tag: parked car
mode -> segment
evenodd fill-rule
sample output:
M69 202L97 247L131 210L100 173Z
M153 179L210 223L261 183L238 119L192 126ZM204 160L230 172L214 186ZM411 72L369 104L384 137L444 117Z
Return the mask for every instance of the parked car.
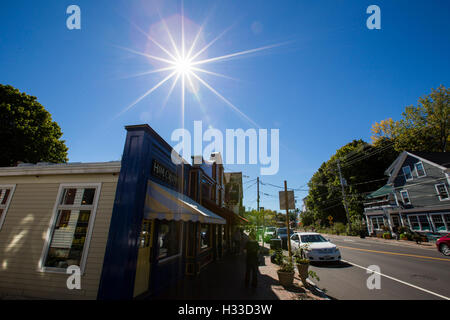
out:
M436 244L438 251L447 256L450 256L450 234L448 234L440 238L436 241Z
M294 233L291 237L291 246L292 250L296 250L302 246L307 245L308 250L304 251L304 255L312 262L339 261L341 260L341 254L339 250L336 245L332 243L321 235L317 233L309 232L302 232L300 233Z
M264 236L265 242L269 242L272 238L274 238L276 230L276 228L274 227L267 227L265 231L265 232Z
M288 249L287 246L287 241L288 237L287 232L287 228L285 227L281 228L278 228L276 231L276 238L281 239L282 241L282 248L284 249ZM294 230L290 229L290 236L292 236L294 232L292 231Z

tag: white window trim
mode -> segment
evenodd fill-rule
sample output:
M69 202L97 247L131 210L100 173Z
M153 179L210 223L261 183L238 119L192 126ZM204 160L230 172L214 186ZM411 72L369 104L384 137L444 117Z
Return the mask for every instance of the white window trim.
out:
M16 185L17 184L14 184L10 185L0 185L0 189L4 189L3 188L12 190L10 192L9 198L4 206L4 210L0 218L0 230L1 230L5 219L11 202L13 196L15 191Z
M38 272L61 273L66 273L66 268L62 268L44 267L45 261L47 256L51 239L52 231L56 223L58 212L59 203L61 199L62 193L65 188L96 188L96 193L95 195L88 227L87 234L80 263L80 272L82 276L85 270L88 254L90 243L94 226L97 209L100 195L101 191L102 183L71 183L69 184L60 184L55 203L52 216L46 235L44 246L38 266Z
M420 231L427 232L425 231L431 232L433 231L432 227L434 226L432 219L430 219L428 214L415 214L411 215L408 215L408 219L410 224L410 227L412 231ZM422 228L422 224L419 218L419 216L425 216L427 219L430 229L429 230L425 230ZM412 217L416 217L417 219L417 223L418 223L420 228L419 230L415 230L412 228L412 224L410 218Z
M417 178L422 178L427 176L425 168L425 166L424 166L422 161L420 161L416 163L415 162L414 166L416 173ZM421 163L419 164L421 164L424 172L424 175L420 176L418 175L417 164Z
M384 218L381 216L374 216L370 218L370 221L372 226L372 230L383 230L380 226L379 220L381 219L382 220L382 224L386 226ZM376 221L376 227L375 229L375 225L373 225L373 219L377 220Z
M405 189L399 191L402 199L403 203L408 205L412 204L411 201L411 197L410 199L409 192ZM405 202L402 192L406 192L407 193L407 197L409 201L408 203Z
M448 233L450 230L450 224L447 223L444 217L444 214L449 214L447 213L438 213L436 214L430 214L430 219L432 223L433 227L436 232L443 233ZM444 225L446 228L446 230L440 231L438 231L436 225L435 227L435 222L433 220L432 216L441 216L442 221Z
M406 181L410 181L413 180L413 173L409 165L407 166L402 167L402 170ZM410 173L411 177L410 179L407 179L405 171L405 168L409 168Z
M446 201L450 200L450 195L448 191L448 189L445 183L438 183L440 184L436 184L435 187L437 193L440 201ZM447 197L446 199L442 199L439 192L438 186L441 186L439 185L443 185L446 191L448 196Z
M183 247L184 226L184 223L181 221L176 221L176 222L181 224L180 227L180 239L179 248L179 252L178 254L163 258L163 259L158 260L158 264L164 264L164 263L175 259L181 257L182 253L184 248ZM151 239L150 241L152 241Z

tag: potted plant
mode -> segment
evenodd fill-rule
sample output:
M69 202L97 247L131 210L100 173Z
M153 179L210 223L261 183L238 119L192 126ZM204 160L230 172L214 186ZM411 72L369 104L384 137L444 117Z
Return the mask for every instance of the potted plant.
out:
M306 285L306 280L308 277L308 272L310 261L307 257L305 253L308 249L308 245L307 244L303 244L295 251L294 256L297 267L299 274L300 277L304 285Z
M383 234L383 238L386 239L391 239L391 233L390 232L386 232L384 233Z
M292 286L294 278L295 271L293 263L291 258L283 256L282 262L278 271L277 272L280 284L286 287Z

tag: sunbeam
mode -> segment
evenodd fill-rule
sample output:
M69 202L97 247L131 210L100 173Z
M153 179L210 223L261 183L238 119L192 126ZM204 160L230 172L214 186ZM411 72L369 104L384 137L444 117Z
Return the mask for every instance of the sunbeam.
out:
M182 4L180 22L180 35L178 39L181 43L178 47L166 21L161 17L161 13L158 11L163 28L167 34L167 38L172 46L172 50L168 49L143 30L134 24L132 25L138 30L149 40L165 53L169 57L162 57L119 46L119 48L140 56L167 64L167 66L142 72L129 77L136 77L169 71L173 71L153 87L119 113L118 116L126 112L132 108L138 103L176 75L165 98L163 108L172 94L176 85L180 79L181 87L181 104L182 122L184 125L186 84L199 102L198 90L199 86L194 84L193 80L197 81L210 91L234 111L253 125L259 127L259 125L221 94L210 84L200 77L197 73L203 73L214 76L234 80L238 80L228 76L202 68L203 65L228 59L242 56L281 46L289 42L279 43L210 58L202 59L197 59L201 55L226 34L235 24L228 27L204 46L197 50L196 49L204 29L204 23L200 26L188 48L186 48L186 28L184 14L184 9Z

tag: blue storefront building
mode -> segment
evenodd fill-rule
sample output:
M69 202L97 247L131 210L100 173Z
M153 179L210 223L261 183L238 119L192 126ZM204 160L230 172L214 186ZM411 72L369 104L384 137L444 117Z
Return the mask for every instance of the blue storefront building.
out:
M232 228L243 220L240 217L224 207L223 167L221 163L212 162L194 166L183 160L179 165L172 162L173 148L166 142L148 125L126 126L127 133L110 224L98 292L98 299L128 299L155 295L185 276L196 276L211 262L221 258L230 246Z

